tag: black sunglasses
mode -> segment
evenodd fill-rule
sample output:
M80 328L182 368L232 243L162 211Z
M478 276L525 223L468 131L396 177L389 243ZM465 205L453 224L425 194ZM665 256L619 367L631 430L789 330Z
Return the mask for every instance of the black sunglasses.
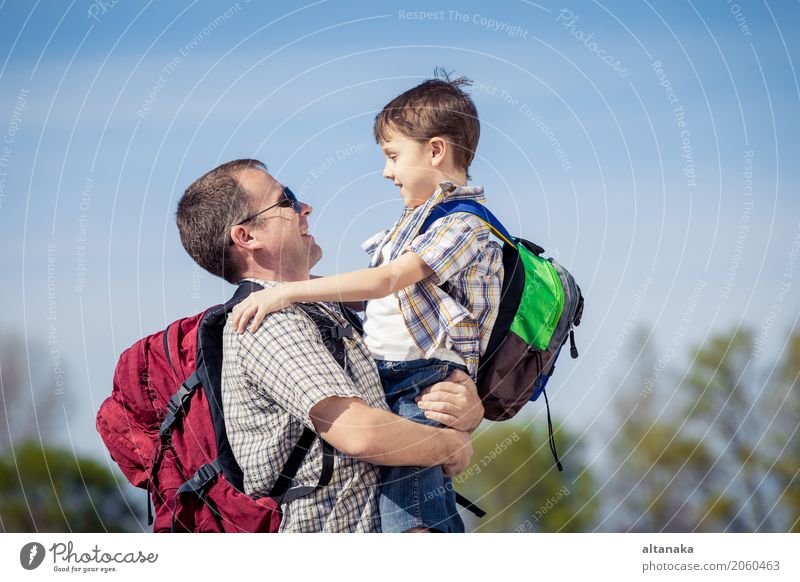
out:
M301 203L291 190L285 186L283 190L283 194L284 198L278 202L254 214L250 215L240 222L236 224L236 226L245 224L263 213L276 207L285 208L291 207L298 215L302 210Z

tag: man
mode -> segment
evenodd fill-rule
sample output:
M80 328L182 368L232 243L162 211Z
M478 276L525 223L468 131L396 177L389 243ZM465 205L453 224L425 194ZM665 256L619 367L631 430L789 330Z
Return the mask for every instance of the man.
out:
M380 531L377 503L379 486L377 465L400 466L443 466L447 475L456 475L468 465L472 450L468 433L478 425L484 413L474 385L465 375L449 378L463 383L444 382L433 386L420 402L430 418L452 428L435 428L405 420L388 411L375 365L360 338L346 339L346 372L327 351L315 324L299 307L293 306L270 315L255 333L236 334L229 322L224 331L222 385L227 432L236 458L243 470L245 491L253 496L269 495L277 475L306 426L336 449L333 476L328 485L283 506L282 532ZM307 230L311 206L298 201L290 191L268 173L264 164L256 160L238 160L221 165L192 183L178 204L177 221L183 246L200 266L232 283L250 279L266 287L310 278L310 269L321 259L322 251ZM293 485L313 486L318 482L323 453L321 443L317 439L296 475ZM314 304L314 308L343 326L347 322L334 304Z

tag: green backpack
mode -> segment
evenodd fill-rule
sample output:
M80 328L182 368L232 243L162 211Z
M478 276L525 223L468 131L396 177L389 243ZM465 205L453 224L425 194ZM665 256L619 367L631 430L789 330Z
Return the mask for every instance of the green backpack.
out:
M513 417L527 402L536 400L544 393L547 408L550 446L558 467L562 469L556 453L547 395L545 388L555 368L555 363L563 346L569 338L571 358L577 358L573 328L581 323L584 301L581 291L571 274L552 258L543 258L544 249L529 241L511 236L505 228L483 204L470 200L455 200L434 206L420 230L421 235L437 220L454 212L465 212L482 219L502 242L504 273L499 311L487 348L481 358L478 373L478 391L485 409L485 418L494 421L506 420Z

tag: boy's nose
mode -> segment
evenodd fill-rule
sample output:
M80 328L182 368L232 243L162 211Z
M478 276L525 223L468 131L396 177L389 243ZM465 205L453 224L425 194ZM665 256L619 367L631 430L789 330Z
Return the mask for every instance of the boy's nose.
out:
M394 175L392 170L390 167L388 161L385 165L383 172L383 177L387 179L392 180L394 179Z

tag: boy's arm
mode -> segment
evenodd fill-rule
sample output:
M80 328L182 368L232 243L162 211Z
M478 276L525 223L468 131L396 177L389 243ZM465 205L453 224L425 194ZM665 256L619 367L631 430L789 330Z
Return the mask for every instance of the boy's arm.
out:
M467 433L445 428L437 428L412 422L383 409L372 408L359 398L330 397L319 402L310 410L310 416L317 433L333 446L345 454L377 465L398 466L435 466L442 465L446 475L451 476L459 474L468 466L472 453L471 441Z
M361 312L365 311L366 307L366 301L349 301L347 302L341 302L344 306L353 311L357 312ZM323 278L323 276L315 275L311 274L309 279L318 279Z
M288 303L296 302L339 301L348 302L382 298L398 290L413 285L434 273L416 253L408 252L396 259L378 267L327 277L315 278L311 280L286 283L273 289L280 289Z
M248 321L253 320L249 328L251 332L257 329L267 314L284 309L292 302L311 302L328 301L351 302L382 298L398 290L412 285L430 276L433 272L418 254L411 252L407 252L396 259L378 267L327 277L316 278L309 280L289 282L267 289L253 293L236 306L233 312L233 326L239 333L244 332Z

